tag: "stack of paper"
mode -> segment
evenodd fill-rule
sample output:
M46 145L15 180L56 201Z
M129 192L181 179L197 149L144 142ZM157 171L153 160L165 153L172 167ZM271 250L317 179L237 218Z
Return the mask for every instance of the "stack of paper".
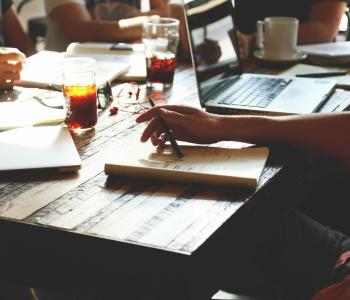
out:
M82 54L70 54L48 51L42 51L26 59L26 62L24 68L21 73L21 79L15 83L19 86L43 88L58 90L62 89L63 80L62 69L62 62L64 57L78 56L91 57L95 59L97 63L96 78L96 84L99 86L104 85L107 81L111 81L117 78L121 74L125 72L130 68L130 64L126 61L121 61L115 57L106 55L90 55L86 53Z
M57 123L64 121L65 117L64 111L63 109L51 108L41 104L35 99L29 99L31 100L20 102L0 102L0 130L5 130L13 128L21 127L25 127L39 125Z
M305 64L297 64L286 70L280 73L279 74L279 75L286 76L294 76L302 74L310 74L314 73L317 74L322 73L326 73L332 71L343 71L344 69L317 66ZM321 78L333 79L331 80L336 80L336 83L337 87L342 88L350 88L350 75L340 75L342 76L323 77Z
M350 41L345 41L347 42L336 42L326 43L312 44L300 46L298 47L299 51L301 51L310 55L315 55L327 57L350 57Z
M85 42L83 43L79 42L75 42L70 44L67 48L67 53L74 53L76 54L81 53L85 53L116 54L128 54L128 55L140 53L143 54L145 49L143 44L118 43L99 43Z
M316 64L323 65L343 65L350 62L350 42L333 42L331 43L326 43L314 44L299 46L298 50L305 53L309 55L309 60Z
M127 81L144 81L146 78L146 61L144 53L144 44L114 43L71 43L67 48L67 53L74 55L85 55L96 58L100 57L106 60L121 62L129 64L130 68L125 72L118 76L118 80Z

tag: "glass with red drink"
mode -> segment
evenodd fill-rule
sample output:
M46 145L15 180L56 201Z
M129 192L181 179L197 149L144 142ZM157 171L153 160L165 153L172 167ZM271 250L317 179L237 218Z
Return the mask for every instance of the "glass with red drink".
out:
M77 57L64 58L63 68L64 85L63 90L65 101L66 117L65 122L69 129L76 130L88 130L94 128L97 122L97 101L95 77L96 69L96 62L93 58Z
M179 38L179 21L176 19L151 16L148 21L143 24L143 32L142 39L145 46L145 51L147 63L147 86L156 89L162 89L171 87L173 82L176 65L176 55Z

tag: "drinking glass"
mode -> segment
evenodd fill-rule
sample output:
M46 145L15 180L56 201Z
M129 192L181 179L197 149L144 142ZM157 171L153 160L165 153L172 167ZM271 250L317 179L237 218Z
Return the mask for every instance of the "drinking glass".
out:
M147 87L151 87L153 89L162 89L171 87L173 83L174 75L176 64L176 56L179 39L179 20L172 18L153 16L143 24L143 30L142 39L145 46L145 50L147 66Z
M65 122L69 129L76 130L88 130L94 128L97 122L97 105L96 84L95 80L96 72L96 62L94 59L86 57L69 57L63 59L63 92L65 99L65 103L66 117Z

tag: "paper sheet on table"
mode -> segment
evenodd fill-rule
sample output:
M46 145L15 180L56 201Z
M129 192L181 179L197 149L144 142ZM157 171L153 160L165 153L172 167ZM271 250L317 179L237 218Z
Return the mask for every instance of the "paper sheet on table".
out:
M321 56L328 57L345 57L350 56L350 44L349 40L344 42L336 42L326 43L312 44L300 46L298 46L298 50L304 52L308 54Z
M111 54L125 54L130 55L134 53L144 53L144 45L140 43L108 43L86 42L75 42L70 44L67 48L67 53L80 53Z
M286 70L280 73L279 75L286 76L294 76L298 74L317 73L327 72L332 71L341 71L345 69L337 68L333 68L316 66L305 64L297 64ZM339 76L325 77L324 78L332 79L336 81L336 83L337 87L348 88L350 88L350 75L341 75L343 76Z
M124 72L118 76L118 80L125 81L144 81L146 78L146 61L144 51L144 44L127 44L119 43L115 44L111 43L71 43L67 48L67 52L71 55L87 55L94 58L114 61L116 62L127 63L131 67L125 72ZM124 46L127 50L122 50ZM128 48L132 48L132 50L128 50Z
M51 108L41 104L36 100L32 99L27 101L21 102L0 102L0 130L5 130L13 128L24 127L38 125L57 123L63 121L65 117L64 110L62 109Z
M88 54L89 53L79 54L68 54L50 51L42 51L26 59L26 63L21 73L21 79L15 85L27 87L50 88L58 90L62 89L63 80L62 69L62 62L64 57L76 56L80 57L82 56L96 59L96 82L97 86L105 85L106 81L111 81L117 78L121 74L126 72L131 66L128 61L119 59L116 55L112 56L108 55Z

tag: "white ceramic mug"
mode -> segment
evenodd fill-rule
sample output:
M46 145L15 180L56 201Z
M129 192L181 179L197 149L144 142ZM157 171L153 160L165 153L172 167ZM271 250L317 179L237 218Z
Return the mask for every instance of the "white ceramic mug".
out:
M290 17L268 17L263 21L257 21L257 48L264 49L266 58L273 59L278 59L280 60L293 58L297 53L297 43L298 29L299 23L298 19Z

